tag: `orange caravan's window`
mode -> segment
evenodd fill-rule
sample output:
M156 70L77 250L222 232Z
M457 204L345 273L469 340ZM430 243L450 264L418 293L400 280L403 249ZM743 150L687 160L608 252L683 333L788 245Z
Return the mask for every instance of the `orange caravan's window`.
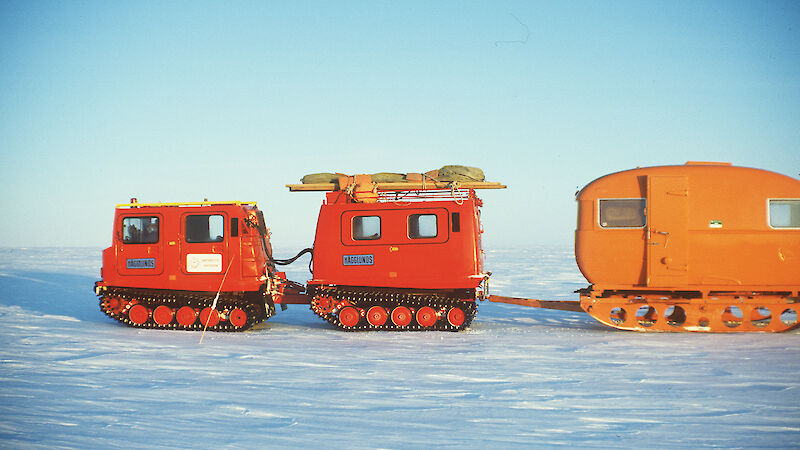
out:
M376 240L381 238L381 221L379 216L357 216L352 218L352 236L353 240Z
M642 198L634 199L599 199L599 223L602 228L640 228L645 226L646 222L646 215L645 211L646 205L646 200Z
M122 227L123 243L128 244L156 243L158 241L159 227L158 217L125 217L122 222Z
M773 228L795 228L800 229L800 199L771 199L769 202L769 225Z

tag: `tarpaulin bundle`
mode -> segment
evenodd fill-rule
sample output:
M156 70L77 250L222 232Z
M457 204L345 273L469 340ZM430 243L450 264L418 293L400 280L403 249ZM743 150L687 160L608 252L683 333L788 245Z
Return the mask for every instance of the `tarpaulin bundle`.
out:
M442 182L451 182L455 181L464 182L482 182L486 179L483 172L480 168L458 165L446 165L439 169L427 172L423 174L415 173L379 173L371 174L372 181L378 183L391 183L420 181L424 178L435 181ZM303 184L336 183L340 177L347 175L339 173L315 173L304 176L301 180Z

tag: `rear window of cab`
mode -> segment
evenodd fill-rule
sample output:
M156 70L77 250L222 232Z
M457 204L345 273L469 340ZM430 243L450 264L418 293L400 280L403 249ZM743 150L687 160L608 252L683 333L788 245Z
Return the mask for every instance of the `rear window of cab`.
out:
M186 242L191 243L197 243L220 242L224 240L225 233L224 230L224 218L222 215L214 214L212 215L190 215L186 216L185 229Z
M351 236L353 240L376 240L381 238L381 218L378 216L357 216L352 218L351 227L352 232Z

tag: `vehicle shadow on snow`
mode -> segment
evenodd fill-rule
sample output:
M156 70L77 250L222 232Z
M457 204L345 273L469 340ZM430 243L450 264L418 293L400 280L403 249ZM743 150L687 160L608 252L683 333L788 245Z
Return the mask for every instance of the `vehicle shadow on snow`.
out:
M94 322L103 322L109 319L99 310L99 301L93 291L93 283L98 280L92 277L73 274L30 271L7 271L0 274L0 305L9 306L18 306L24 309L43 314L67 316L83 321Z
M99 301L92 290L96 278L76 274L30 271L0 271L0 305L17 306L29 311L49 315L69 316L83 322L106 323L110 321L100 310L98 305ZM555 327L569 329L598 330L613 330L600 324L586 314L580 313L529 308L512 305L501 305L488 303L480 305L478 314L470 328L474 331L498 328L539 327ZM304 305L291 305L288 311L278 311L276 316L253 328L254 331L262 330L292 328L303 328L319 330L334 329L331 325L317 317Z
M0 306L17 306L33 314L63 316L71 317L82 322L99 323L117 323L102 312L99 307L99 298L93 293L93 286L97 278L73 274L32 271L7 271L0 271ZM331 325L314 315L306 305L290 305L287 311L281 311L279 306L276 315L264 322L253 327L250 331L262 331L292 329L312 329L319 330L334 329Z

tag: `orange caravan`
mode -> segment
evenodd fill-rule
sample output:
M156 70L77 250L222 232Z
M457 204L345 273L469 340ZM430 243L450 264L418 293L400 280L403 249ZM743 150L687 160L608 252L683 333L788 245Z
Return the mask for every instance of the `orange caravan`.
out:
M727 163L690 162L685 165L639 168L606 175L591 182L577 194L578 222L575 239L575 251L578 268L592 285L579 291L581 308L601 322L620 329L670 331L783 331L798 326L800 279L800 180L760 169L733 166Z

